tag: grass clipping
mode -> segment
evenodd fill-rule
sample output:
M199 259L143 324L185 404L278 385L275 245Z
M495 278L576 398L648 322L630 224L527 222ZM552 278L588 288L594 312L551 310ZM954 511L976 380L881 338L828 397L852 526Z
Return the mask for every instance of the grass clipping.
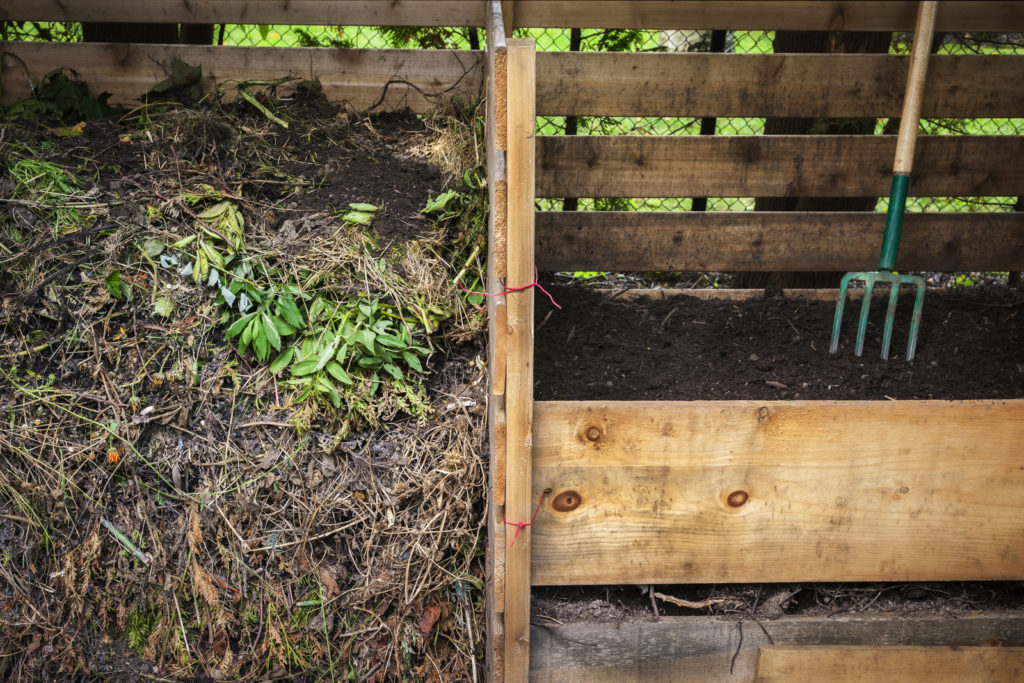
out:
M442 112L425 121L394 116L370 119L337 111L321 102L282 104L265 96L261 102L290 124L287 130L245 102L196 110L146 111L145 127L90 122L75 139L54 138L43 128L4 124L0 158L11 159L0 183L10 201L0 209L0 406L4 419L0 444L5 470L0 482L0 594L7 637L0 644L0 678L45 678L97 671L126 679L140 674L241 679L306 675L342 680L446 679L465 677L482 657L483 575L481 526L484 477L485 384L479 302L458 292L455 281L479 279L484 214L476 112ZM324 366L305 375L291 370L321 353L328 333L339 338ZM224 334L255 310L260 330L226 339ZM413 209L453 188L457 192L432 216ZM302 378L315 373L335 390L302 394ZM349 203L375 207L369 226L350 219ZM350 340L367 339L360 329L371 330L376 343L339 353ZM424 177L437 181L429 193L415 183ZM374 310L362 328L354 312Z

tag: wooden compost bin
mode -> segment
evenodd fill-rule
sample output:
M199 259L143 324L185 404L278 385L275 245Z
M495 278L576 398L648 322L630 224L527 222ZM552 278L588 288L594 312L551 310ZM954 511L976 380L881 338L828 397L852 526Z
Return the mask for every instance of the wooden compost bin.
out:
M549 585L998 580L1024 579L1024 401L717 401L661 402L533 401L533 288L490 299L492 498L490 502L489 657L493 678L506 681L799 680L1018 680L1024 667L1024 649L965 647L1024 643L1024 614L984 613L961 619L868 616L784 618L754 627L712 617L667 618L655 623L530 625L530 587ZM884 224L880 214L812 212L534 212L534 197L886 197L896 136L535 136L535 116L899 117L909 57L895 55L536 53L531 39L506 39L514 26L671 29L675 28L912 31L918 3L676 2L569 3L523 1L488 4L489 163L492 197L489 291L527 287L540 271L723 271L858 270L875 262ZM1024 214L916 213L907 216L899 268L911 271L1019 270L1024 268ZM1024 193L1024 136L922 136L918 142L912 196L1016 196ZM1024 115L1024 55L940 55L930 59L924 117L1019 117ZM936 31L1024 31L1024 6L1015 3L941 2Z

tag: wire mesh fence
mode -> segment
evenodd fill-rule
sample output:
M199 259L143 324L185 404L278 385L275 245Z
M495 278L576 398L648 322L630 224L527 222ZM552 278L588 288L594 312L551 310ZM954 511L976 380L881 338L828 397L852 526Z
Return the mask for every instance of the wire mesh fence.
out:
M485 31L470 27L295 26L291 25L219 24L205 34L213 44L247 46L379 49L479 49L485 46ZM515 30L515 36L534 38L540 51L661 52L719 52L743 54L768 54L775 51L776 32L760 31L578 29L539 29L523 28ZM689 116L671 117L580 117L548 116L537 118L538 135L761 135L766 133L766 118L721 117L709 119ZM933 49L940 54L1024 54L1024 34L990 33L949 33L937 39ZM584 198L576 200L546 199L538 201L538 209L625 210L687 211L693 208L692 198ZM931 135L1024 135L1024 118L950 119L922 119L919 132ZM1018 197L915 197L908 200L908 211L970 211L993 212L1021 210ZM82 41L82 24L72 22L0 21L0 40ZM720 197L706 199L706 210L719 211L755 210L755 198ZM890 54L909 54L913 34L893 32L889 46ZM874 134L892 133L888 119L877 119ZM875 210L885 211L888 199L879 197Z

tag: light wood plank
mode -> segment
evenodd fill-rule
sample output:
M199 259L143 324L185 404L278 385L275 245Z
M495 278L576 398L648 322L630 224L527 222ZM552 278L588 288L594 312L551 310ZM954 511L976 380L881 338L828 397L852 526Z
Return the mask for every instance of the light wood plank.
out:
M538 114L587 116L888 117L900 115L908 60L907 56L851 54L774 54L756 55L689 53L566 53L544 52L538 54ZM1024 56L998 55L941 55L931 57L922 115L926 117L1020 117L1024 91L1024 80L1018 77L1024 67Z
M700 29L908 31L914 27L917 2L842 1L733 1L723 2L660 0L632 0L625 2L602 0L516 0L515 26L538 27L593 28ZM940 6L936 31L1024 31L1024 6L1017 2L943 1Z
M828 212L538 212L536 222L538 268L544 271L570 271L587 270L620 271L688 270L697 271L846 271L874 267L884 232L884 213ZM1024 269L1024 213L907 213L905 219L901 250L897 266L901 270L967 271Z
M535 48L533 39L510 39L507 48L507 105L508 249L508 286L522 287L534 281L534 200L533 196L535 159ZM531 497L533 392L533 289L526 289L507 295L506 464L506 517L513 523L530 521L533 506ZM531 527L524 527L516 539L513 527L507 527L505 561L505 681L527 681L529 661L530 621L530 549Z
M1024 468L1021 464L1021 445L1024 441L1024 400L1012 401L855 401L539 402L535 404L533 485L535 500L547 487L553 489L532 530L534 585L830 581L1008 580L1024 578Z
M112 92L111 103L134 106L141 96L166 77L175 58L203 67L202 88L206 91L227 80L274 79L291 74L306 79L319 78L325 94L331 101L346 102L356 109L362 110L376 103L387 88L386 97L379 108L386 110L408 107L418 112L430 111L436 97L448 95L476 96L481 92L484 60L482 53L473 51L403 50L333 50L321 48L264 48L256 47L8 42L3 49L24 61L36 82L53 69L72 65L87 82L92 93ZM9 55L2 61L4 90L0 102L10 103L29 94L29 87L20 63ZM395 78L413 83L390 83ZM233 96L233 88L226 89L228 97ZM432 97L424 97L417 88Z
M774 136L538 136L537 197L617 197L888 196L896 136L782 135ZM914 176L909 189L910 196L998 196L1019 194L1024 173L1024 136L921 136L918 141Z
M982 647L882 646L863 645L819 646L777 645L760 647L755 678L755 683L786 683L794 681L825 680L837 683L871 680L892 683L916 683L923 680L932 683L964 683L973 681L988 683L1017 683L1024 679L1024 647Z
M118 22L217 23L316 25L352 25L451 26L484 26L484 3L473 0L389 0L385 2L361 0L188 0L24 0L6 0L0 10L0 19L10 20Z
M877 615L837 615L814 617L785 617L757 622L720 617L669 617L656 621L557 624L537 617L533 632L533 655L531 659L531 680L540 683L640 683L676 681L711 683L748 683L754 679L758 648L772 644L947 646L969 647L995 644L1024 645L1024 614L1017 612L967 613L956 618ZM814 675L801 680L811 681L832 679ZM860 679L879 681L886 679L867 677Z

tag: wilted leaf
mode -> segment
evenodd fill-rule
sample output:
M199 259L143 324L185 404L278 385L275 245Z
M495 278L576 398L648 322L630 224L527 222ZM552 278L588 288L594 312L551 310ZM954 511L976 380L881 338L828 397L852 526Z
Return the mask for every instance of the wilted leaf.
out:
M153 307L154 313L163 317L168 318L170 317L173 311L173 303L168 297L161 297L155 301Z

